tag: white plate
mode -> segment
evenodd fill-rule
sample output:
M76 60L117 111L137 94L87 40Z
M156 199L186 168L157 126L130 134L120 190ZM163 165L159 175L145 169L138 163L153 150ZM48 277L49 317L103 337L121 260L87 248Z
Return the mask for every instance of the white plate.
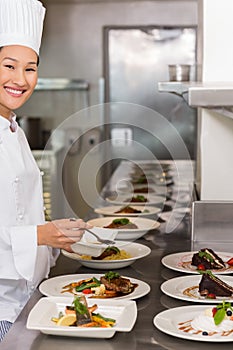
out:
M131 193L127 195L119 195L116 197L107 197L106 200L107 201L112 204L115 205L135 205L133 206L141 205L139 206L144 205L148 206L151 205L156 205L160 204L163 205L166 200L166 197L164 196L157 196L150 194L149 195L145 194L139 194L147 198L147 202L144 203L140 202L135 202L131 203L130 200L132 197Z
M161 195L165 196L167 192L166 187L164 186L150 184L131 184L130 181L132 180L128 180L128 181L128 185L124 186L118 186L116 190L117 193L120 193L126 195L133 194L131 195L142 194L140 195L149 194L154 196L158 195L160 196ZM145 192L141 192L140 190L144 190L145 188L149 188L149 191ZM126 181L127 181L127 180L123 180Z
M187 273L199 274L196 267L191 265L191 263L192 257L194 253L197 253L197 251L193 251L189 252L185 252L172 254L163 257L161 261L164 266L173 270L182 272ZM226 265L228 266L224 269L214 270L211 271L215 274L226 274L233 273L233 266ZM221 252L216 252L217 255L225 262L226 262L231 258L232 258L233 254L229 253Z
M80 254L81 255L89 255L97 257L98 256L108 247L108 245L99 243L95 237L90 233L90 232L86 231L81 240L81 241L75 243L71 245L72 250L76 253ZM108 229L104 229L98 227L92 228L92 231L100 237L100 238L105 239L114 240L117 234L118 233L114 230Z
M136 302L131 300L126 300L122 301L118 300L104 300L88 299L88 305L90 306L96 303L98 306L98 312L104 316L115 319L116 323L114 327L110 328L98 328L94 327L86 328L62 326L58 326L50 319L53 317L57 317L59 313L65 310L66 305L72 305L73 297L69 298L51 297L45 297L40 299L30 312L27 321L27 329L38 330L46 334L64 336L95 338L110 338L114 335L116 331L127 332L131 331L136 321L137 315L137 311Z
M189 333L191 332L185 332L179 329L179 323L187 322L187 321L191 320L206 309L208 306L203 306L197 305L199 306L188 306L178 307L163 311L155 316L153 320L154 325L161 331L172 336L189 340L208 342L233 342L233 332L227 336L223 336L219 333L211 336L203 336L202 333L194 334Z
M160 223L154 220L145 218L131 217L126 216L122 215L121 218L127 218L139 228L135 229L116 229L117 233L118 232L115 238L117 240L128 240L128 241L132 240L132 241L137 239L141 237L146 234L149 230L158 229L160 225ZM116 219L116 217L105 217L101 218L96 218L88 221L88 223L94 227L99 227L103 228L104 226L108 226L112 221Z
M61 293L63 287L73 282L76 282L81 280L96 277L94 278L101 279L99 278L105 274L96 274L85 274L67 275L59 276L47 279L40 284L39 288L40 292L46 296L59 297L64 297L71 296L71 293L65 292L66 293ZM124 276L129 279L133 283L138 285L133 292L127 295L118 297L110 298L113 299L128 299L132 300L137 299L144 296L150 292L150 286L146 283L137 279L132 278ZM85 295L88 300L90 295ZM82 292L77 294L82 295Z
M96 208L95 211L98 214L108 216L112 216L121 217L125 215L127 215L127 217L135 217L152 216L157 214L162 211L161 210L161 209L156 207L150 206L142 206L144 205L139 206L129 205L134 209L139 210L142 212L140 213L116 213L116 211L118 211L124 206L107 206L100 208Z
M148 247L142 244L129 242L124 242L125 244L121 246L122 248L132 255L132 258L130 258L122 260L85 260L81 258L81 256L75 253L70 253L66 251L62 250L63 255L72 259L76 260L82 265L89 268L95 269L108 270L119 269L128 266L132 264L137 260L145 257L151 253L151 249Z
M229 302L233 302L233 297L216 297L216 299L210 299L201 297L198 291L199 284L201 280L202 276L195 276L184 276L170 279L164 282L161 286L161 290L167 295L174 298L187 301L199 303L203 303L214 304L222 302L224 300ZM233 276L224 276L222 277L218 276L221 280L230 285L233 286ZM192 287L197 287L190 291L191 295L184 294L184 291L188 288Z

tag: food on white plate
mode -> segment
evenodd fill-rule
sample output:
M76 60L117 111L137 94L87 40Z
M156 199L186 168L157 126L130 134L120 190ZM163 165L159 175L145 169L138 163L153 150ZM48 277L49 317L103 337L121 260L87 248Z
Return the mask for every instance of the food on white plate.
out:
M134 196L131 198L126 199L124 202L139 203L144 203L148 202L148 200L145 196L141 195L136 195L138 196Z
M120 210L113 212L116 213L125 213L129 214L138 213L146 212L146 210L144 211L133 208L130 206L125 206L121 208L120 209Z
M217 269L221 269L226 267L225 263L224 262L212 249L208 248L203 248L193 255L191 264L194 266L198 266L197 267L198 270Z
M215 275L209 270L205 270L207 271L202 271L200 272L202 276L198 286L193 286L189 287L185 289L184 288L183 294L192 297L198 297L198 293L201 297L203 297L207 299L215 299L218 297L225 297L227 298L232 297L233 293L233 287L225 282L221 279Z
M138 285L131 282L129 278L122 277L118 272L109 271L102 276L98 279L94 277L78 281L73 282L63 287L61 293L68 292L74 294L81 294L79 293L88 294L92 298L110 298L117 297L129 294L133 292Z
M178 329L186 333L196 334L200 334L204 336L213 336L217 334L223 336L227 336L232 335L233 331L233 309L231 303L227 302L219 303L215 307L211 307L206 309L198 315L192 319L184 322L180 322L178 325Z
M134 193L154 193L156 192L152 187L144 186L146 187L141 187L139 188L135 187L134 189Z
M138 226L133 223L127 218L118 218L113 220L112 221L112 222L105 226L104 227L104 228L119 229L138 229Z
M125 250L117 248L118 247L112 246L108 246L102 253L102 254L96 257L88 255L81 255L81 258L85 260L122 260L132 258L132 255L126 252Z
M210 297L208 298L213 298L217 296L228 297L232 296L233 292L233 287L224 282L218 277L214 275L211 271L207 270L207 271L202 273L202 277L199 286L199 292L201 296Z
M96 327L107 328L115 326L116 321L111 318L107 318L100 314L94 312L98 309L98 305L96 304L89 307L88 306L85 296L76 296L73 301L72 305L67 305L64 311L59 313L58 317L52 317L51 321L55 322L59 326L87 327Z

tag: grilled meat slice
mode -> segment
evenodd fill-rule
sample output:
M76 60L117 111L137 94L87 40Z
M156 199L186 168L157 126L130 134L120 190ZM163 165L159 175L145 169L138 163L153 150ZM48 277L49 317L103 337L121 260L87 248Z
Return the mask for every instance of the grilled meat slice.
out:
M203 248L197 253L196 253L193 255L191 264L195 266L202 264L204 265L206 269L220 269L225 268L225 264L221 258L211 249L207 248Z
M123 207L119 210L114 213L142 213L142 211L140 210L138 210L129 206L124 206L126 207Z
M107 290L110 290L118 292L125 294L131 293L134 289L135 288L135 284L132 284L130 280L126 278L120 276L109 279L104 276L103 275L100 279L101 283L104 284Z

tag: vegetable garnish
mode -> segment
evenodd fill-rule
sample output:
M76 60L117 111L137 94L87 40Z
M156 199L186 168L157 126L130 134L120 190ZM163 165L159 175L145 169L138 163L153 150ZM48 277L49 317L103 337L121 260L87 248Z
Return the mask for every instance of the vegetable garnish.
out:
M94 287L97 287L101 285L99 284L101 284L99 280L94 277L85 281L83 281L83 283L78 286L75 287L75 290L78 292L82 292L83 290L90 289Z
M125 218L121 218L117 219L114 219L113 222L115 224L126 225L130 223L129 219Z
M106 275L104 275L106 279L111 280L111 279L120 277L120 274L116 272L110 271L106 273L104 274Z
M215 325L219 325L224 319L227 314L227 310L229 310L233 311L232 304L229 302L222 301L224 302L222 303L217 305L215 309L214 319ZM216 310L217 308L217 312Z
M206 257L207 260L211 262L214 262L214 260L212 256L208 253L207 252L199 251L198 255L201 257Z

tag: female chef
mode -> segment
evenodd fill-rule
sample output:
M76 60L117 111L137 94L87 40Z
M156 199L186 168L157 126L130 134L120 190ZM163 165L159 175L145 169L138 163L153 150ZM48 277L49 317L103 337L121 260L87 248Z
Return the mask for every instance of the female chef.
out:
M39 50L41 39L45 9L39 0L0 0L0 7L0 258L0 342L31 295L42 279L47 277L50 269L55 263L60 248L71 251L71 244L81 239L84 231L78 231L77 228L85 229L88 225L81 220L75 220L63 219L45 223L43 206L41 174L32 155L24 133L17 123L13 111L23 105L31 95L37 82Z

